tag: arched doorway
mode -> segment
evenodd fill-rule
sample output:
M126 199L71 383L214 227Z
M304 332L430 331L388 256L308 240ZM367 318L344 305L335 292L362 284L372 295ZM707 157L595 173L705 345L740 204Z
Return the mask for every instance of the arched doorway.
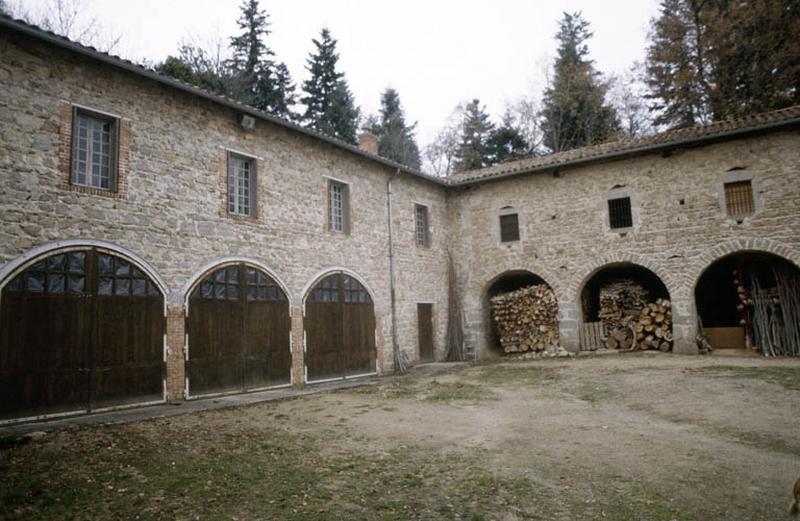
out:
M586 280L580 293L580 298L583 321L581 325L580 336L581 350L612 349L659 349L666 351L671 349L672 340L670 295L663 281L649 269L629 262L609 264L598 269Z
M353 276L344 272L337 272L326 276L314 285L307 296L305 304L305 313L306 351L305 355L306 377L309 382L369 374L376 372L375 318L373 300L366 288Z
M186 369L188 393L191 397L213 394L248 391L289 384L291 380L290 330L291 326L289 302L285 292L271 276L258 267L242 262L238 262L216 267L208 273L195 285L188 298L186 329L188 336L188 347L186 357Z
M501 355L504 351L498 331L498 323L492 312L492 299L501 295L507 295L521 289L544 285L549 293L547 300L551 303L555 302L555 296L549 284L541 277L529 271L523 270L510 270L496 277L487 287L484 304L487 336L487 345L490 353ZM556 321L557 307L557 302L555 308L552 312L552 320L547 320L548 324L535 324L536 327L545 326L549 337L555 336L555 343L558 343L558 326ZM542 344L550 343L552 339L548 338ZM532 332L534 336L538 335L538 331ZM533 327L531 322L526 325ZM535 306L535 302L530 304Z
M0 418L18 418L70 412L85 412L132 403L146 403L164 400L164 295L159 287L141 266L119 253L103 248L77 246L48 253L32 261L4 285L0 301Z
M766 355L781 355L800 356L800 269L790 262L774 254L748 251L731 254L716 261L707 268L699 278L695 287L695 298L700 331L714 348L752 348Z

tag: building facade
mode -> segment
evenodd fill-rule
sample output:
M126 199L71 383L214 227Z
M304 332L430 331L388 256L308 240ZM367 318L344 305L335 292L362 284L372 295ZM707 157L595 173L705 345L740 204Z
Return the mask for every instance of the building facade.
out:
M580 348L581 294L591 277L608 267L648 270L662 281L673 302L675 352L696 352L697 314L693 290L702 273L717 260L738 251L761 251L800 265L800 108L742 122L512 163L446 180L432 178L348 145L7 18L0 18L0 321L0 421L306 383L393 371L396 346L410 362L444 358L448 303L448 258L462 293L467 349L480 357L493 352L487 305L491 285L509 274L548 283L558 297L561 344L572 351ZM729 212L733 183L745 193L742 212ZM609 214L610 201L623 201L620 215ZM516 223L517 238L504 235Z

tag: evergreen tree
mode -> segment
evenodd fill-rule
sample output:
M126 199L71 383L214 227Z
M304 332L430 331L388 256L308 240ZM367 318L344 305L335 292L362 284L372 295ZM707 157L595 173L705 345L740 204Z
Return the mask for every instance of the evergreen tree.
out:
M488 145L489 138L493 130L493 126L488 115L481 106L478 99L474 99L466 105L463 115L459 147L456 152L454 171L462 171L480 168L490 165L490 161Z
M379 155L415 169L419 169L421 165L419 149L414 138L414 131L417 124L407 125L398 92L392 88L387 88L381 96L380 118L373 121L368 121L367 128L376 134L378 138L378 149Z
M356 144L356 134L358 126L359 110L355 105L353 97L343 75L335 69L339 58L336 52L336 42L327 28L323 28L319 39L312 39L315 49L309 56L306 67L312 76L303 82L304 95L300 101L306 106L302 119L309 127L352 144Z
M564 13L556 38L559 43L558 53L554 66L554 76L544 95L542 128L544 139L544 145L554 152L599 143L605 140L618 130L619 126L615 110L604 102L607 87L594 67L593 61L588 58L589 50L586 42L593 36L589 29L589 23L582 18L580 13L570 14Z
M659 16L651 22L650 42L647 57L647 82L650 89L651 109L659 113L657 123L680 127L780 108L800 103L800 40L800 3L781 0L736 1L730 0L662 0Z
M245 0L241 6L241 15L237 24L242 33L230 39L232 58L227 62L231 75L234 79L234 88L233 97L242 102L264 111L284 117L291 117L290 107L294 102L293 93L294 87L285 64L276 64L274 60L274 52L263 42L270 33L266 13L259 9L258 0Z
M503 119L502 125L492 131L487 141L487 159L489 164L495 164L522 158L528 155L529 145L518 128L513 123L513 119L511 114L507 112Z
M213 59L208 52L194 45L185 44L180 47L178 56L168 56L165 61L155 66L156 71L213 93L233 97L234 82L222 63L219 59Z

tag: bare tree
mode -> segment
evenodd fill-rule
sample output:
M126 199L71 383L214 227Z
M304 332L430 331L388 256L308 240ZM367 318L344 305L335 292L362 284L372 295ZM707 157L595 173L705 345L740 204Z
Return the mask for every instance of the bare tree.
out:
M460 142L462 119L465 107L463 102L454 109L448 117L445 123L434 138L432 142L424 148L425 170L438 177L447 177L452 173L455 165L455 157Z
M611 75L607 80L609 87L607 95L608 101L615 107L620 121L621 131L625 137L635 138L650 135L659 130L654 121L654 116L649 107L647 86L643 79L644 71L642 63L636 62L630 69L621 74Z
M517 101L506 106L506 114L510 115L514 127L518 129L520 133L528 145L527 153L531 155L538 155L543 153L542 147L543 135L541 124L541 107L539 102L536 98L532 97L521 97Z
M119 44L122 35L112 33L106 30L97 18L89 14L89 10L83 0L47 0L39 10L28 10L18 1L14 3L8 2L3 6L4 11L12 16L85 45L94 47L103 52L112 52Z

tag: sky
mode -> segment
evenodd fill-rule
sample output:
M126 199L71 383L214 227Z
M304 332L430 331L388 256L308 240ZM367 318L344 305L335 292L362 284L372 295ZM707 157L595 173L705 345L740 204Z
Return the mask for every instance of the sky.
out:
M304 64L321 27L328 27L338 42L341 66L363 114L377 113L381 92L388 86L398 89L408 122L418 122L417 139L422 148L430 142L458 103L479 97L497 123L507 105L526 95L540 98L556 48L554 37L563 12L581 11L595 35L589 42L590 55L603 73L621 73L644 58L649 20L657 14L659 0L261 0L261 7L268 13L272 31L267 40L279 60L285 62L298 86L307 76ZM241 0L80 0L88 15L96 17L106 31L122 36L114 53L136 61L158 62L177 49L182 40L206 41L235 35ZM54 0L17 0L23 8L34 11Z

